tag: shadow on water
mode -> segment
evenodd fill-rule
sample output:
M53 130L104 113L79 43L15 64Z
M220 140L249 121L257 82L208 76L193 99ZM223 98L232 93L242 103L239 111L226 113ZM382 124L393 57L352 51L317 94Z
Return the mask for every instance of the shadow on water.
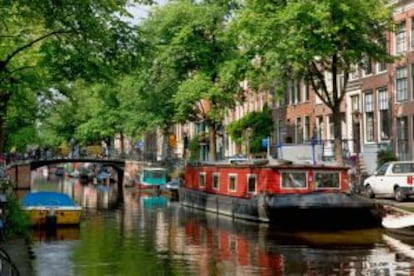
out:
M382 237L384 230L380 228L375 228L356 230L318 231L301 231L299 228L294 231L289 231L281 229L265 223L250 222L242 220L237 220L227 217L183 207L181 216L183 220L187 218L194 222L195 220L210 227L218 228L216 229L232 232L236 234L251 233L261 233L258 237L266 241L281 244L304 244L322 247L327 246L361 246L372 247L377 243L381 242Z
M262 223L251 223L184 208L180 208L180 217L185 228L189 229L186 233L188 239L199 240L204 232L210 233L217 238L212 238L217 244L209 245L219 252L218 262L224 262L223 256L229 255L228 259L238 260L235 265L253 273L266 271L272 275L333 275L346 274L365 275L373 273L385 273L391 275L400 267L395 253L389 251L383 244L383 230L378 228L363 230L354 230L330 232L286 232ZM245 264L239 260L248 260Z
M47 231L43 229L33 229L31 233L32 233L31 238L32 242L49 241L75 240L80 240L80 227L76 226L72 226L70 227L59 227L53 231Z

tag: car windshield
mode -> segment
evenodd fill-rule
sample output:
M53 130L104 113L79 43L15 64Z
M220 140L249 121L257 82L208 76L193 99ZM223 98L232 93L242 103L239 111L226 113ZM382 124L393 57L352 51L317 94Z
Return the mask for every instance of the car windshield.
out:
M388 163L386 163L382 165L377 171L377 175L385 175L387 169L390 164Z
M172 186L178 186L179 185L179 181L177 180L171 180L168 184Z

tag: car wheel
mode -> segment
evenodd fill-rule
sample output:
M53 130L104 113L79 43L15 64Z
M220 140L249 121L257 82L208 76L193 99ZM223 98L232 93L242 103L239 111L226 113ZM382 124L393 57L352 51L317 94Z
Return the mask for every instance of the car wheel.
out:
M401 202L405 200L406 200L407 196L402 190L401 188L397 187L396 187L394 191L394 196L396 201Z
M366 185L365 188L365 195L369 198L374 198L375 195L373 190L370 185Z

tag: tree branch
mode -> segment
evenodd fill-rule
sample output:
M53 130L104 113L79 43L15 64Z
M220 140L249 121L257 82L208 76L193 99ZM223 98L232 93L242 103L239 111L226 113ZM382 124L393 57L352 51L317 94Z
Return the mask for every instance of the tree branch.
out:
M54 31L43 35L16 49L6 57L6 59L2 61L0 61L0 71L2 71L7 65L11 60L12 58L22 51L32 46L38 42L47 38L51 36L59 34L70 33L70 31L58 30L59 31Z
M319 92L316 86L315 80L311 77L312 85L317 94L326 105L331 107L335 106L328 92L326 85L324 76L318 68L314 61L311 61L311 66L310 70L311 70L310 75L316 75L316 76L320 83L322 87L322 93Z

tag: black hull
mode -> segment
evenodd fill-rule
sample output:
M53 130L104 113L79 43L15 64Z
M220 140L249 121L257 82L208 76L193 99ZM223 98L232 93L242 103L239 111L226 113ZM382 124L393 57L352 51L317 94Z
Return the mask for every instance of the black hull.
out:
M381 226L382 216L382 212L381 208L369 200L355 196L337 193L328 194L316 193L305 195L287 195L271 196L263 195L248 199L212 194L184 188L180 188L179 193L179 198L182 205L207 211L229 216L235 219L242 219L263 222L285 229L339 230L346 229L361 229L377 227Z
M399 235L406 237L409 237L413 239L414 241L414 226L406 226L408 227L396 228L385 228L388 233Z

